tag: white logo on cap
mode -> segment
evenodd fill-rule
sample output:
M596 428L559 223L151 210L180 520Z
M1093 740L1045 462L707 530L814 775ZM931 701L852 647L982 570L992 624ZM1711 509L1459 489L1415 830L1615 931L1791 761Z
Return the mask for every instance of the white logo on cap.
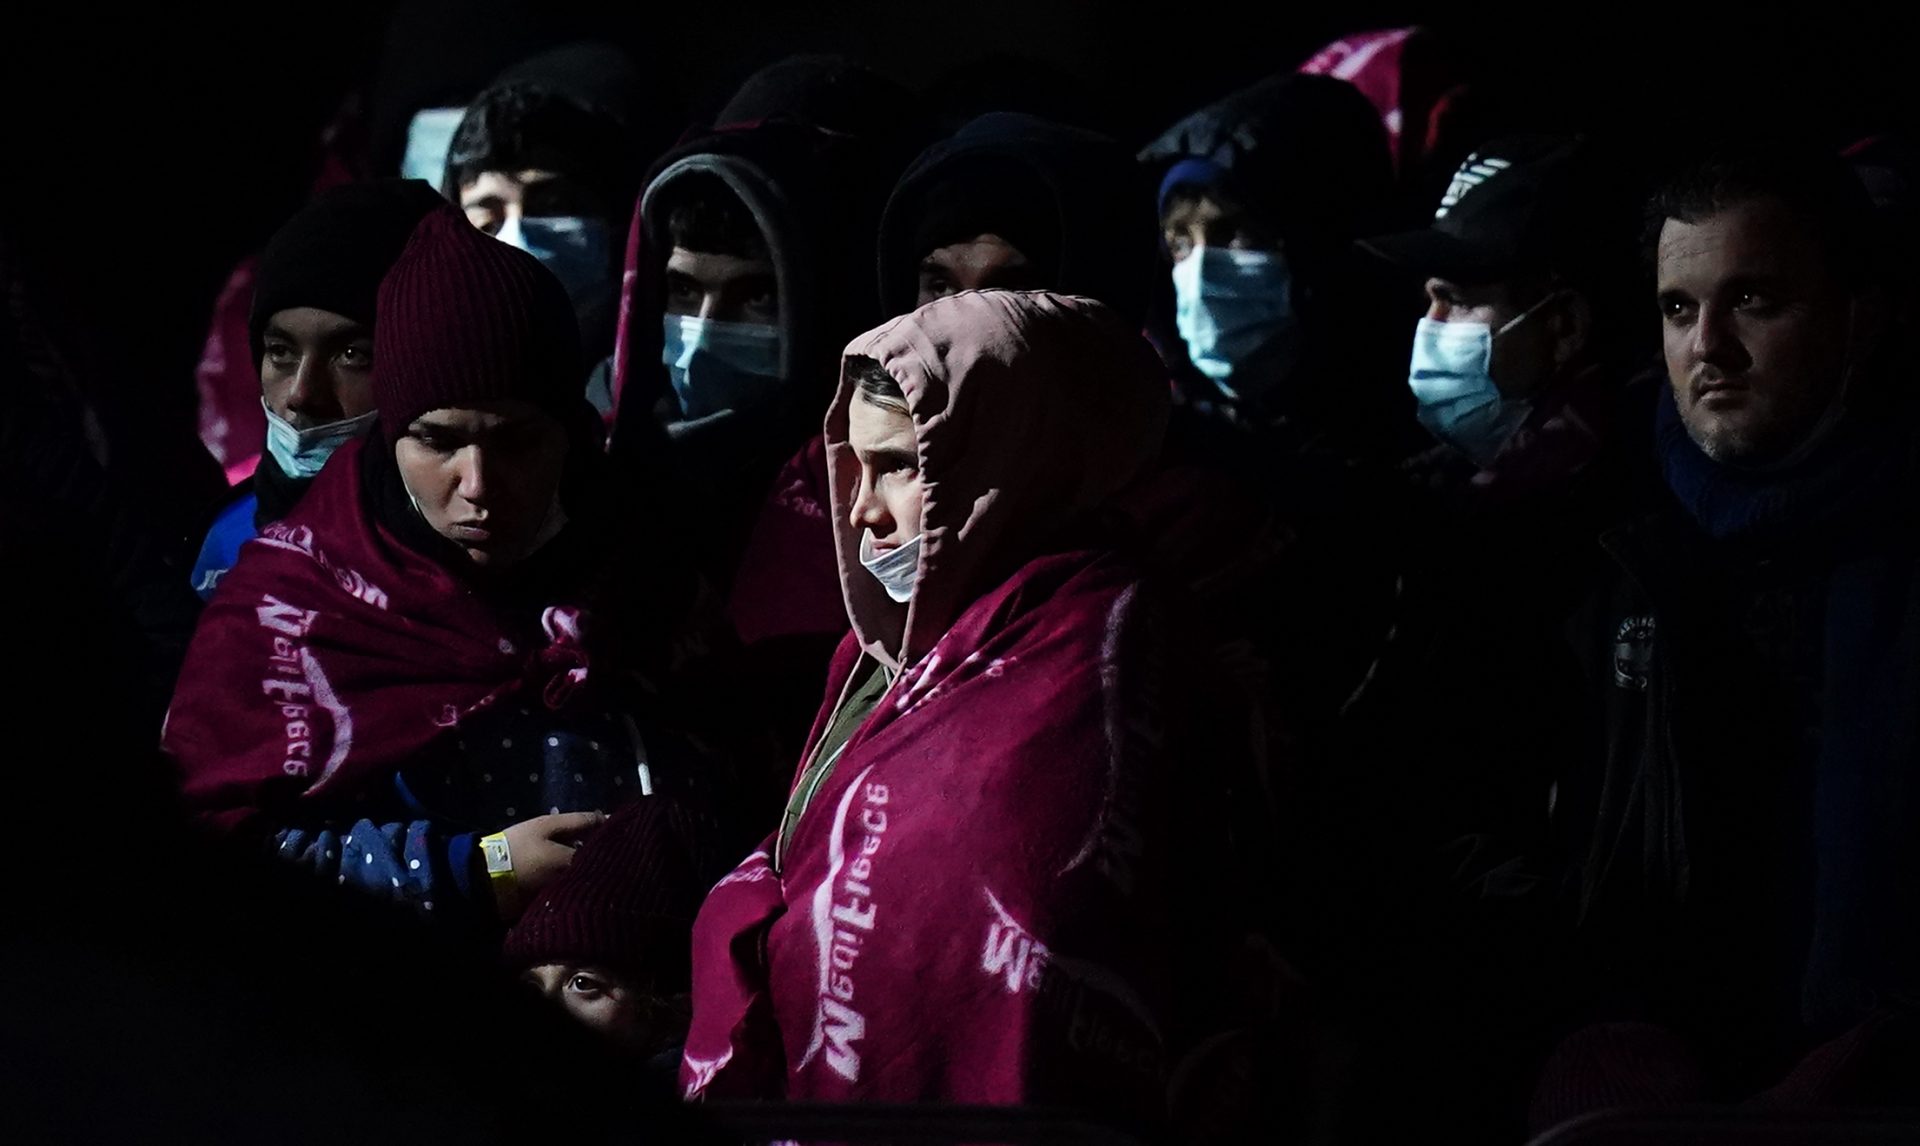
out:
M1482 158L1477 154L1469 156L1454 176L1434 216L1435 220L1443 219L1468 193L1512 165L1509 161L1495 157Z

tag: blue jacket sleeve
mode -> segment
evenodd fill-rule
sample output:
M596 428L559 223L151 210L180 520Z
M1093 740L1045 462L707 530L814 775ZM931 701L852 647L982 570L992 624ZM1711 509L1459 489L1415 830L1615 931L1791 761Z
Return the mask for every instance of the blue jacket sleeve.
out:
M338 826L284 828L272 836L278 857L343 885L408 906L429 916L449 912L493 912L492 892L484 875L476 876L476 834L449 835L427 819L380 824L362 818L343 831Z

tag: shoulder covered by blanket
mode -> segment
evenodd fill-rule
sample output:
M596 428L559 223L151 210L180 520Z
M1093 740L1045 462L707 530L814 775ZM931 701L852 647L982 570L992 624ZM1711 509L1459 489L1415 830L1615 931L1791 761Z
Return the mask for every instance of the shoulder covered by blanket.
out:
M695 1019L682 1076L689 1095L785 1094L808 1100L1054 1102L1112 1110L1156 1108L1167 1058L1184 1035L1183 968L1207 942L1181 921L1223 914L1192 876L1218 848L1198 839L1176 847L1172 829L1220 791L1200 763L1194 670L1166 601L1119 555L1085 551L1040 558L973 606L894 686L847 746L801 823L780 873L760 850L715 889L696 927ZM836 689L854 669L852 638L836 664Z
M185 796L195 813L227 827L243 821L255 809L299 801L322 805L347 798L365 778L402 766L473 714L511 696L534 696L552 708L564 707L586 682L588 613L577 594L557 590L554 600L510 606L478 590L446 567L406 546L377 521L364 490L360 442L339 450L294 512L247 545L200 620L168 719L162 743L182 770Z

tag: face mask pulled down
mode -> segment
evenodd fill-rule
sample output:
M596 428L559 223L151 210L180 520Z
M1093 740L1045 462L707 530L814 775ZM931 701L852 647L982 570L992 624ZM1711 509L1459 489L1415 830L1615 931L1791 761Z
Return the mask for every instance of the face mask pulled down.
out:
M923 535L917 535L908 541L884 553L876 554L871 531L863 531L860 544L859 559L862 566L879 581L891 600L903 604L911 600L916 586Z
M781 338L779 328L767 324L724 322L687 316L665 315L662 361L684 418L691 421L724 411L748 409L770 398L781 386Z
M328 459L341 445L367 432L377 417L376 411L302 430L298 429L276 412L262 399L267 425L267 452L286 476L306 480L317 475Z
M1175 264L1172 273L1176 299L1176 324L1193 363L1229 400L1248 400L1283 379L1297 353L1298 318L1293 305L1291 272L1286 259L1275 251L1202 248ZM1258 354L1271 366L1253 377L1246 368Z
M1490 375L1494 339L1510 332L1557 296L1549 295L1496 330L1484 323L1444 322L1422 317L1416 327L1408 382L1417 401L1417 420L1435 437L1455 447L1483 469L1491 464L1532 413L1531 401L1503 396Z

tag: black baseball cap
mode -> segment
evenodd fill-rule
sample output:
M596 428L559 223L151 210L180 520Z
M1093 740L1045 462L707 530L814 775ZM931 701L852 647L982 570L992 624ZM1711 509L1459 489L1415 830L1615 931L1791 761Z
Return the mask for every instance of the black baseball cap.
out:
M1438 277L1466 283L1489 282L1532 271L1552 271L1581 277L1606 256L1599 243L1614 236L1620 222L1631 219L1630 207L1616 189L1621 181L1609 178L1586 139L1571 136L1531 135L1498 139L1475 150L1457 170L1428 228L1360 240L1360 248L1424 277Z

